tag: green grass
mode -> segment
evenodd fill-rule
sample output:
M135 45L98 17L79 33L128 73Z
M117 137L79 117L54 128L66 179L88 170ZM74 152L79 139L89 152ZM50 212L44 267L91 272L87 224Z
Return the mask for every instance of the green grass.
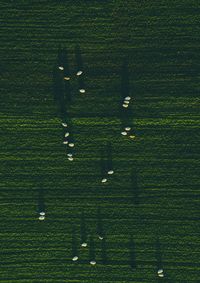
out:
M199 178L198 174L199 156L198 144L200 123L199 114L199 35L200 5L195 0L155 1L114 0L110 1L5 1L1 2L2 20L0 55L2 63L1 70L2 81L1 104L1 149L0 220L1 262L0 283L62 283L66 282L83 283L153 283L157 282L178 283L198 283L200 278L199 201ZM72 118L75 143L75 159L73 163L67 160L65 148L62 143L62 129L54 100L52 72L60 45L68 49L70 69L75 70L74 47L80 45L84 62L86 95L79 95L77 80L71 81L73 101L69 111ZM131 94L134 99L130 105L132 122L137 136L135 140L126 139L120 135L119 105L120 101L121 67L124 58L128 58ZM84 209L88 235L94 236L97 265L93 267L89 265L89 248L83 249L78 246L80 262L72 263L72 227L76 227L78 244L80 240L81 214ZM115 173L105 185L101 184L100 152L108 140L112 142ZM102 263L101 241L96 237L97 207L101 207L104 228L106 236L107 264ZM38 222L38 188L44 188L47 218L44 222ZM165 278L157 281L156 246L158 237L160 241ZM131 234L134 240L137 269L131 270L129 263L129 242ZM135 205L131 171L137 171L140 203Z

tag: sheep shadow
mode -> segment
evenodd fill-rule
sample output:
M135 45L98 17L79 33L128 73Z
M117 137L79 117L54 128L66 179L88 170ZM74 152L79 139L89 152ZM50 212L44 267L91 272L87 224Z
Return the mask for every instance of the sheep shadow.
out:
M82 55L81 50L78 44L75 48L75 52L76 66L76 74L78 74L78 72L82 72L82 74L80 75L78 75L78 80L79 90L84 89L85 91L85 86L84 73L84 69Z
M135 244L132 236L130 237L129 246L129 251L130 261L130 265L132 269L136 269L137 265L136 267L136 257Z
M138 182L138 173L136 169L134 169L133 171L132 169L131 176L131 188L133 195L133 202L135 205L139 205L140 203L139 189Z
M41 212L45 212L45 203L44 194L44 190L43 188L39 188L38 191L38 210L39 214Z

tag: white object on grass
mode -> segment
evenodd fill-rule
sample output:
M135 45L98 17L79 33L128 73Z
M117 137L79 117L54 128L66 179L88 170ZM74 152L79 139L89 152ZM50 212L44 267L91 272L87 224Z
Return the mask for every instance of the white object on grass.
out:
M74 143L69 143L69 145L68 143L69 147L74 147Z
M63 141L63 144L68 144L68 141Z
M103 183L107 182L107 179L105 178L103 178L101 182Z
M159 269L157 273L159 274L163 273L163 269Z
M39 218L40 221L45 220L45 216L40 215Z
M96 261L95 260L91 260L90 263L92 265L96 265Z
M126 132L127 131L130 131L131 129L131 127L125 127Z
M83 247L87 247L87 243L85 242L80 245Z
M80 94L81 93L85 93L85 89L79 89Z
M65 137L68 137L69 136L69 132L66 132L65 135Z
M126 131L122 131L121 134L125 136L126 134L127 136L127 132Z
M130 101L126 100L125 99L123 103L128 105Z
M69 162L70 161L73 161L74 160L73 157L68 157Z
M64 80L68 80L66 81L70 80L70 77L64 77Z
M114 172L114 170L109 170L108 173L110 175L112 175Z
M79 71L75 74L78 76L79 76L84 72L80 71Z
M66 123L62 123L63 128L64 127L67 127L67 124Z
M72 153L68 153L67 155L68 157L72 157L73 156Z
M132 99L130 98L132 97L128 96L123 99L128 101Z
M130 135L130 138L133 139L137 136L134 135Z
M78 256L74 256L72 259L72 261L77 261L78 260Z
M157 275L160 277L164 277L164 275L165 274L161 273Z
M129 107L128 106L128 104L123 104L122 106L125 108Z
M64 70L64 67L62 66L57 67L60 69L58 70Z
M103 240L103 236L99 236L97 237L101 240Z
M44 213L43 211L39 213L42 217L43 216L45 215L45 211Z

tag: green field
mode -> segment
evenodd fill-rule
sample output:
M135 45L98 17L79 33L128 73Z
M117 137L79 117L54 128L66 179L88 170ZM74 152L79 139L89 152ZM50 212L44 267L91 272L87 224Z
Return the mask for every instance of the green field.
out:
M2 24L0 49L1 63L1 89L0 122L1 134L0 233L0 283L157 283L200 283L200 226L199 151L198 147L200 122L199 107L200 75L200 2L196 0L99 0L39 1L12 0L0 2ZM76 75L70 81L72 100L70 105L66 95L65 102L73 127L75 146L73 163L67 159L66 145L63 145L63 130L53 88L53 70L56 65L59 48L67 48L71 75L76 71L75 48L79 45L83 59L86 94L80 94ZM121 135L121 122L120 109L122 93L122 81L126 74L122 66L127 59L131 100L129 107L129 121L137 138L131 139ZM111 142L114 173L105 184L101 183L101 151L105 150L107 142ZM46 220L38 220L39 197L45 204ZM158 278L157 269L163 267L165 278ZM103 230L104 240L98 240L98 227ZM84 234L89 247L80 246ZM80 257L76 263L71 260L75 252ZM95 267L90 264L91 257L97 259Z

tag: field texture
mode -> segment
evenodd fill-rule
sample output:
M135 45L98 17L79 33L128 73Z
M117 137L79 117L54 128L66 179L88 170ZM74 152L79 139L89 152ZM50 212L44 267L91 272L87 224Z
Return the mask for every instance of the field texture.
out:
M2 21L0 50L1 62L1 107L0 120L1 134L0 233L0 283L149 283L200 283L200 184L198 175L199 155L198 142L199 138L200 44L200 2L196 0L128 0L98 1L90 0L57 1L7 0L0 3ZM69 146L62 143L66 129L61 124L65 118L70 125L70 135L75 145L73 149L74 161L68 161ZM109 155L108 162L115 172L103 183L105 159ZM58 53L65 48L64 71L58 69ZM136 138L121 135L122 126L132 126L131 132ZM128 94L132 98L128 108L122 111L122 98ZM46 218L42 221L37 218L41 209L46 211ZM75 75L82 61L84 73L79 77ZM163 269L164 277L158 277L157 270ZM79 87L85 88L86 93L79 93ZM64 80L64 75L69 75L71 80ZM71 261L74 256L80 257L77 261ZM80 247L83 242L87 242L87 247ZM91 260L96 261L96 265L90 265Z

